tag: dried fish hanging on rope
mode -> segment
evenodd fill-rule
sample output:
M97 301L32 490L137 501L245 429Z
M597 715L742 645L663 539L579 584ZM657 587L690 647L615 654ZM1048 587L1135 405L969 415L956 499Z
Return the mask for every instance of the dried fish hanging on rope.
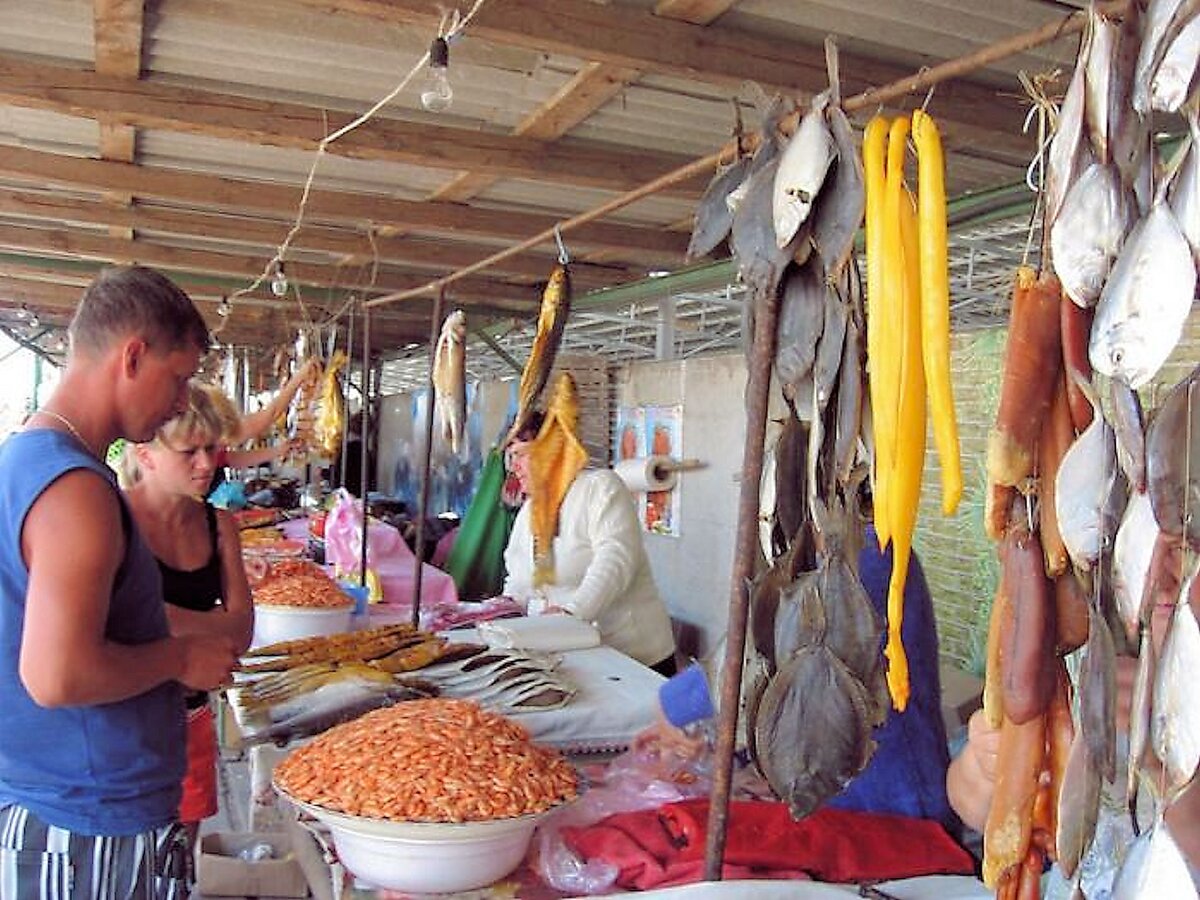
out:
M1025 268L1016 277L1000 406L989 447L987 530L999 543L1002 572L989 627L984 715L1001 733L996 789L985 831L984 877L1000 898L1036 897L1044 859L1056 860L1063 875L1087 892L1112 890L1112 897L1197 895L1165 816L1200 764L1200 699L1188 684L1200 660L1200 631L1190 602L1200 536L1189 524L1200 497L1200 416L1193 407L1199 368L1174 387L1145 428L1137 390L1151 381L1174 348L1191 310L1196 283L1192 198L1179 199L1196 178L1193 136L1155 184L1154 115L1181 110L1195 135L1196 99L1184 107L1177 85L1191 82L1200 54L1200 17L1195 4L1153 0L1146 9L1132 3L1121 21L1106 19L1093 7L1050 146L1043 199L1043 224L1048 240L1041 273ZM1138 792L1148 788L1154 811L1150 825L1120 860L1091 861L1105 783L1124 788L1136 832ZM1138 655L1125 783L1117 785L1116 654ZM1069 715L1071 692L1061 656L1084 644L1075 722ZM1155 605L1166 602L1172 611L1160 653L1151 630ZM1092 371L1105 377L1110 404L1103 408Z

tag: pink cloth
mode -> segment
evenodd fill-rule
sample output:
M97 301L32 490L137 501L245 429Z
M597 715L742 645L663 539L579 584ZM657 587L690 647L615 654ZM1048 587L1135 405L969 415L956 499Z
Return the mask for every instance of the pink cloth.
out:
M378 575L386 604L410 609L416 584L415 565L415 555L392 526L373 522L370 526L373 533L377 529L388 529L396 534L396 540L386 542L389 549L386 555L374 562L373 567ZM422 611L455 605L458 600L457 589L450 575L428 564L421 564ZM304 541L308 534L308 518L301 518L284 522L281 527L287 537Z

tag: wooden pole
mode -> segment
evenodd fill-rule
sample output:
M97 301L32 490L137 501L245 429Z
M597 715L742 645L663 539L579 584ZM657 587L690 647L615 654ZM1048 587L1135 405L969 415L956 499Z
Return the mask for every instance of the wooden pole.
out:
M353 357L353 345L354 331L355 305L352 301L348 314L347 341L346 353L348 358L342 387L343 405L347 419L343 430L339 460L338 487L344 487L348 468L347 449L348 445L350 420L349 411L350 379L350 367Z
M427 384L427 395L425 433L425 442L423 451L421 485L418 502L415 543L414 586L412 613L412 624L418 627L423 584L422 571L425 540L425 523L429 501L434 414L436 402L433 374L436 357L437 343L442 321L445 291L442 287L435 297L431 320L431 333L429 347L429 374Z
M370 312L364 308L362 360L363 395L361 413L361 433L362 446L360 456L360 487L363 518L360 566L360 585L366 588L369 507L367 502L368 488L368 443L370 412L369 406L371 370L370 365Z
M365 302L365 306L374 307L433 293L452 283L525 251L554 240L556 232L561 234L608 215L646 197L712 170L724 159L731 158L738 152L736 141L730 141L717 151L678 168L593 209L564 220L528 239L424 285L382 295ZM1081 10L1069 14L1061 20L995 43L978 51L933 67L923 69L913 75L850 97L842 103L847 112L870 108L969 73L992 63L1082 30L1086 22L1087 12ZM1133 0L1106 0L1097 4L1098 10L1105 15L1120 17ZM785 134L792 134L799 120L799 112L794 112L779 124ZM755 132L742 141L743 147L754 148L761 137Z

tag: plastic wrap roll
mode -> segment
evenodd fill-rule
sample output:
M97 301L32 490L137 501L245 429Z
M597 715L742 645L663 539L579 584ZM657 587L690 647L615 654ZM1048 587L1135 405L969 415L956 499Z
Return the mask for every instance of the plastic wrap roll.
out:
M675 466L675 461L666 456L656 455L643 458L634 458L621 461L614 466L614 470L632 492L639 493L671 490L674 486L678 475Z

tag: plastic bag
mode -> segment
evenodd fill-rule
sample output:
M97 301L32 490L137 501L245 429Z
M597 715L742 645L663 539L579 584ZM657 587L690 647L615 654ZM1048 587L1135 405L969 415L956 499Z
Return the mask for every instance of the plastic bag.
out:
M599 860L584 863L566 844L560 832L563 827L587 827L613 814L654 808L689 798L708 795L711 785L712 743L710 731L688 735L661 723L642 732L635 738L632 748L609 763L599 784L588 788L579 799L548 817L539 826L534 839L533 868L545 882L559 891L574 894L596 894L608 891L616 881L619 871L612 864Z
M357 571L361 563L363 520L363 507L361 502L343 488L338 488L336 501L326 520L325 527L325 551L327 563L333 564L338 571ZM395 553L403 541L396 529L383 523L370 522L368 526L367 549L367 564L374 567L382 559Z

